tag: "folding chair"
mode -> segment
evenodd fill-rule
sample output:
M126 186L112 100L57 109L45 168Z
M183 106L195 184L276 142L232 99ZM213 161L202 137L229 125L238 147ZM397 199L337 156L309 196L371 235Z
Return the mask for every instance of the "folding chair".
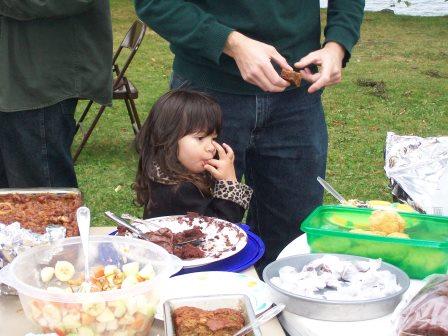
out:
M129 29L119 47L115 53L112 60L113 68L112 70L116 76L113 82L113 100L124 100L132 126L135 135L141 129L141 124L134 101L134 99L138 98L138 89L125 77L125 73L133 59L144 37L146 29L146 25L139 20L136 20ZM76 125L76 129L75 134L81 129L83 136L82 140L73 157L75 163L104 111L107 106L101 105L94 119L85 134L82 130L82 124L94 102L90 100L79 119ZM125 62L121 70L117 63L117 60L124 47L130 49L130 53Z

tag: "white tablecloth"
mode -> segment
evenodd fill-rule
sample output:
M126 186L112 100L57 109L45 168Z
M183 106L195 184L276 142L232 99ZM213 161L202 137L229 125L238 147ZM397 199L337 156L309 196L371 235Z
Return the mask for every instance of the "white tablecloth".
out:
M397 307L394 314L390 314L381 318L366 321L352 322L331 322L311 319L303 317L287 312L282 313L279 319L282 325L288 332L292 336L356 336L360 335L367 336L391 336L395 335L393 326L396 312L400 311L406 304L420 289L424 285L423 281L416 280L412 280L408 291L404 294L401 302ZM278 259L298 254L304 254L311 253L306 238L306 233L293 241L279 254Z
M29 332L40 333L41 329L28 320L25 316L19 300L17 296L0 296L0 336L22 336ZM283 336L285 335L277 319L274 318L260 327L262 334L268 336ZM164 323L156 319L149 335L150 336L161 336L165 334L164 329ZM103 234L108 234L114 229L110 227L93 227L90 232L92 235ZM241 273L243 273L254 277L258 277L253 266Z

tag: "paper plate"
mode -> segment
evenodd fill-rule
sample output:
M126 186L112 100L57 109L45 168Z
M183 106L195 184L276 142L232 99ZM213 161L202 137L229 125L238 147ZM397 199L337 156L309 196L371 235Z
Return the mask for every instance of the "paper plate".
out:
M250 276L243 274L228 272L202 272L198 273L185 274L173 277L167 280L161 290L160 296L160 300L155 317L160 320L163 320L163 304L166 300L174 298L180 298L198 296L224 294L245 294L249 297L256 315L268 309L272 304L272 300L269 288L265 283L260 280Z
M264 243L260 237L249 231L249 226L244 224L237 224L247 233L248 239L246 246L238 253L228 258L206 265L189 268L184 268L178 272L178 275L196 272L215 271L240 272L247 269L253 265L264 255L265 249Z
M183 268L188 268L206 265L220 261L230 257L238 253L246 246L248 239L246 232L237 225L224 220L212 217L199 216L195 217L189 216L180 215L176 216L172 216L158 217L145 220L141 220L132 224L144 232L154 231L161 227L169 228L174 233L180 232L198 226L205 235L205 242L201 245L205 253L205 257L201 258L182 260L182 264Z

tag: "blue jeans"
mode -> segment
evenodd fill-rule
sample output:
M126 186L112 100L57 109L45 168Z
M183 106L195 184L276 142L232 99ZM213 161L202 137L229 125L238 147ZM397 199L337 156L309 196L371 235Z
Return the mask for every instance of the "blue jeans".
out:
M285 246L301 234L300 223L318 206L322 203L323 191L316 179L318 175L324 178L326 166L328 138L320 91L313 94L307 92L308 84L282 93L270 93L255 95L238 95L219 92L196 86L173 73L171 88L184 87L202 91L211 95L219 104L223 113L223 127L219 140L228 144L234 149L236 156L236 169L239 180L244 174L246 183L253 188L254 192L249 211L247 221L253 231L261 237L266 245L266 253L257 265L257 270L261 270L270 262L274 260Z
M70 150L74 135L75 127L74 113L77 105L77 99L68 99L51 106L34 110L11 112L0 112L0 188L9 188L50 187L77 187L77 182Z

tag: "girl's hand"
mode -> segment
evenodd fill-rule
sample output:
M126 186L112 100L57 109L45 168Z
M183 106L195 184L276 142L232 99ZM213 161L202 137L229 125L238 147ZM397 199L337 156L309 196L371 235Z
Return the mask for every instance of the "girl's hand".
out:
M234 161L235 157L234 153L231 147L226 144L220 145L217 142L213 141L213 144L217 151L219 159L212 159L208 161L204 168L217 180L237 181L234 165Z

